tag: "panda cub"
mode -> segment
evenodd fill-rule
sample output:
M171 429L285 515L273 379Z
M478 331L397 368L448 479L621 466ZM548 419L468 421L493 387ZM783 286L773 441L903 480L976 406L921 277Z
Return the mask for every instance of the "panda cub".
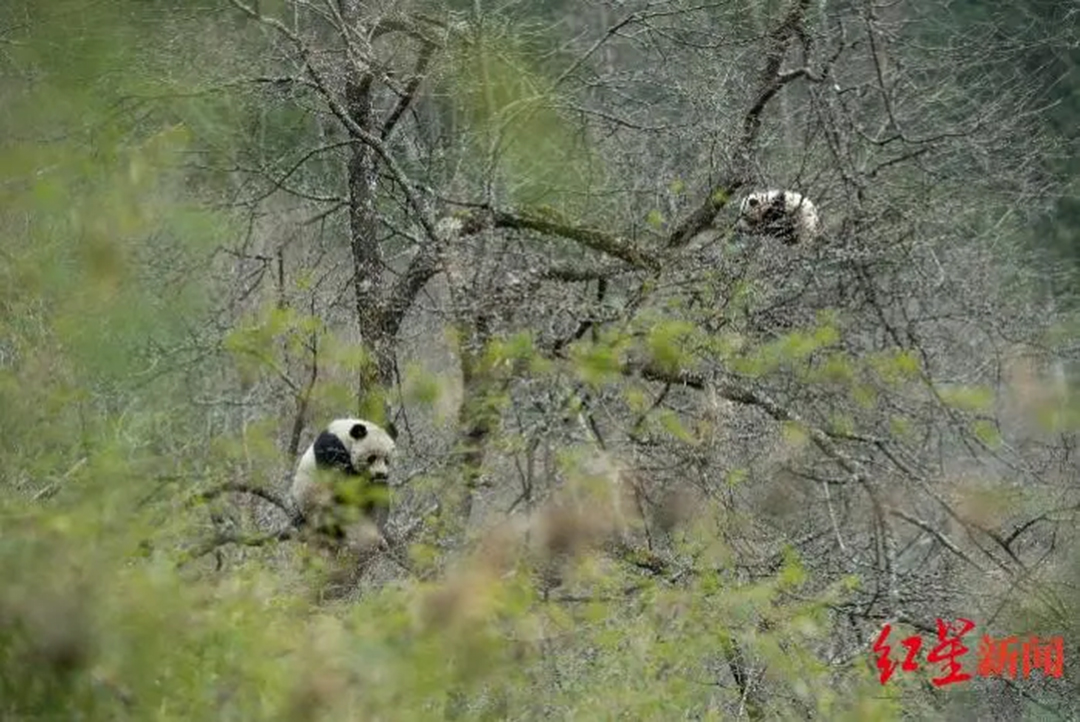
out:
M792 191L767 190L750 193L741 203L739 220L736 226L742 232L775 236L788 245L813 242L819 235L819 221L816 208L810 200L799 193Z
M369 421L352 418L342 418L331 421L300 458L290 492L293 503L304 525L335 542L347 541L352 545L365 540L385 547L383 531L389 512L388 486L389 466L395 451L397 431L391 423L386 430Z

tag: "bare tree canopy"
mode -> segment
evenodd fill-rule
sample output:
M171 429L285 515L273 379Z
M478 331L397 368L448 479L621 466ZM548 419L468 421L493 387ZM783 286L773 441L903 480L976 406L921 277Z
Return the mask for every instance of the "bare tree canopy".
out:
M0 10L0 517L8 544L1 545L0 638L0 717L115 718L163 713L181 719L538 718L730 719L1075 718L1079 712L1074 564L1077 548L1074 265L1077 9L1033 0L1017 4L646 0L490 4L337 0L106 0L85 11L66 0ZM314 541L287 495L299 455L334 418L397 428L385 545L361 559ZM965 621L967 694L940 689L946 637ZM991 674L1001 638L1046 662L1033 674ZM1063 639L1056 669L1040 641Z

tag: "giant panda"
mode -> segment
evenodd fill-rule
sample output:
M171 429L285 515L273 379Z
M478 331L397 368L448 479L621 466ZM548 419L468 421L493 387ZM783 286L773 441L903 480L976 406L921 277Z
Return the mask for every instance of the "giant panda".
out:
M384 529L389 512L389 468L395 452L397 431L391 423L385 429L369 421L353 418L340 418L332 421L321 431L299 460L290 491L291 498L298 515L298 523L328 541L367 545L372 543L385 548Z
M742 232L775 236L787 245L804 244L814 241L820 234L818 214L814 204L806 197L794 191L766 190L752 192L745 197L740 206L739 220L736 226Z

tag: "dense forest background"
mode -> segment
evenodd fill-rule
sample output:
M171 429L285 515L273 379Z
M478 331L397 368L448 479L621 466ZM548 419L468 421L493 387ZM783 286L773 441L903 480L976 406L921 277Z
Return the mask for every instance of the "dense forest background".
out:
M1080 561L1076 377L1080 244L1080 7L1070 2L878 2L874 0L603 0L484 3L414 0L9 0L0 6L0 712L2 720L713 719L1080 719ZM329 419L354 415L400 428L387 549L358 561L311 544L293 525L286 493L297 458ZM740 198L757 188L796 189L817 203L825 232L817 244L792 246L734 229ZM982 636L1064 640L1063 675L976 674ZM971 680L939 687L938 621L973 620L961 661ZM909 635L923 636L917 667L880 682L874 641L888 623L893 661L903 662Z

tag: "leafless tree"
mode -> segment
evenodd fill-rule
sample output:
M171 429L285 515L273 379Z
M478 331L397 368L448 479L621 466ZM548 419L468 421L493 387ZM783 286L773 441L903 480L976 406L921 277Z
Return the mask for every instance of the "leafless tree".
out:
M1046 205L1049 182L1038 173L1037 113L1025 83L982 27L936 44L913 3L786 1L782 3L590 2L582 6L425 11L403 4L292 0L276 15L244 0L231 0L240 27L264 33L267 64L245 79L267 109L295 114L300 129L257 162L244 158L234 203L250 212L252 234L232 252L240 275L265 267L238 309L270 297L279 308L300 309L368 349L374 359L349 380L359 411L390 400L409 430L406 473L443 478L431 488L446 516L474 529L551 497L574 473L600 473L631 500L642 523L607 549L616 558L666 584L709 571L672 542L688 494L721 511L712 533L737 555L735 583L775 576L789 548L799 551L817 592L855 576L860 588L833 609L836 640L827 657L839 662L862 654L887 619L936 633L935 619L977 615L989 625L1017 622L1001 615L1036 600L1060 629L1068 616L1061 562L1078 505L1071 434L1041 430L1033 420L1061 399L1033 400L1065 354L1048 340L1056 312L1035 295L1018 239ZM319 330L311 328L260 392L264 414L292 413L287 446L293 456L312 414L334 412ZM735 234L735 199L756 187L797 189L818 204L825 238L811 249ZM432 408L377 391L408 386L399 370L414 364L445 375L456 405L449 433L432 420ZM748 710L765 705L749 656L733 641L725 660ZM602 464L565 464L564 453L577 447ZM450 531L425 530L437 542Z

